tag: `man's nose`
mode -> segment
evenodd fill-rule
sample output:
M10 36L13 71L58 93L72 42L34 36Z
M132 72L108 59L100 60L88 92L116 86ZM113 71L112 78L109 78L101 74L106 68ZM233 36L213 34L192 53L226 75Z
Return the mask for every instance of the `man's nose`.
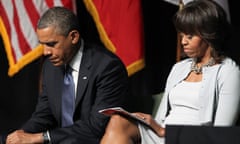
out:
M44 46L43 50L44 48L43 53L43 55L46 56L51 55L52 51L51 52L51 48L49 48L46 46Z

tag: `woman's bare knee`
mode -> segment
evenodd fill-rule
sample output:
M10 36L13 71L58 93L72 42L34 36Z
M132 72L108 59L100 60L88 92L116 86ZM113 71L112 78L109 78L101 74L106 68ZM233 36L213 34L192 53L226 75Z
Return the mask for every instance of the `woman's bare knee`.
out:
M118 136L123 135L121 136L132 137L136 137L136 135L139 135L139 130L137 124L133 121L120 115L112 115L107 127L105 134L109 134L113 136L115 135Z
M101 144L104 144L111 141L112 142L117 140L120 144L120 142L125 143L132 143L136 139L139 134L139 132L137 124L134 122L122 116L118 115L112 115L107 127L105 133L101 142Z

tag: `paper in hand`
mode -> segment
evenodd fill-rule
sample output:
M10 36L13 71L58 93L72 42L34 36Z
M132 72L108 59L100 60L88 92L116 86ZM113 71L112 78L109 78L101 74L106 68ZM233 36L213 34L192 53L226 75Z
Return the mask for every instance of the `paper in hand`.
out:
M118 114L123 116L137 121L137 122L141 122L140 123L145 125L146 126L151 128L149 124L147 122L131 113L127 111L121 107L114 107L110 108L99 110L99 113L101 113L107 116L110 116L114 114Z

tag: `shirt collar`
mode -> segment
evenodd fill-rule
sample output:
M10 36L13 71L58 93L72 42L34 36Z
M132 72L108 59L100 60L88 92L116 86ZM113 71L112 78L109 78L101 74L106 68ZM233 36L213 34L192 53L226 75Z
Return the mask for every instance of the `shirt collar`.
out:
M83 39L81 39L81 43L80 48L77 53L74 57L72 61L70 63L71 68L72 66L73 71L74 71L78 72L80 67L82 56L84 47L84 43Z

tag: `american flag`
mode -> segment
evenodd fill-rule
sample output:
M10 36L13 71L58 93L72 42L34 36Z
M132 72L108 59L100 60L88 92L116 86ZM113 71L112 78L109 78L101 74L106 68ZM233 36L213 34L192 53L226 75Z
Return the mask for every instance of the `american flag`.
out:
M106 47L120 57L127 69L129 77L134 74L143 68L144 68L145 64L144 56L143 29L142 4L140 0L83 0L84 3L88 11L92 16L97 28L101 40Z
M3 42L6 52L9 64L8 76L13 76L18 72L25 66L42 55L42 47L38 44L38 40L36 36L36 28L37 22L40 16L49 8L55 6L63 6L68 8L76 12L75 4L75 0L0 0L0 34L3 40Z

